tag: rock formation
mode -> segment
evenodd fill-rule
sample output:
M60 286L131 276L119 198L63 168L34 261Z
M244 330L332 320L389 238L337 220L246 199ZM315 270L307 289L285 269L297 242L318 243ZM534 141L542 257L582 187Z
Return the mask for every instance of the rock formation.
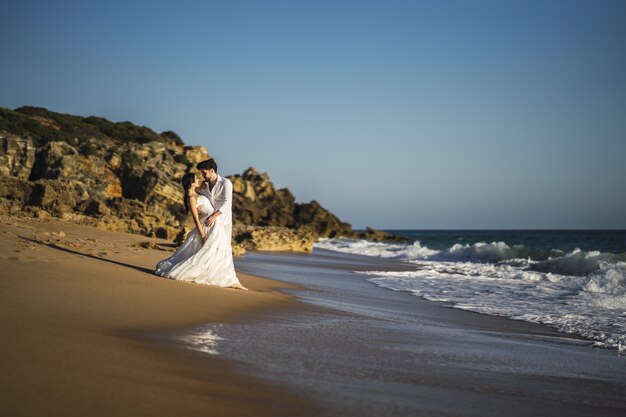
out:
M350 224L342 222L334 215L314 201L304 204L297 204L293 195L287 188L276 189L271 182L267 173L260 173L254 168L250 167L241 175L235 175L229 177L233 184L234 195L233 200L233 208L234 218L245 224L263 226L280 226L292 229L309 229L314 237L337 237L352 231Z
M27 179L34 163L35 148L30 139L26 139L4 132L0 132L0 174L7 177L11 176L21 179Z
M233 230L233 239L236 246L245 250L263 250L288 251L311 252L314 240L314 234L308 229L293 229L277 226L261 226L245 225L241 223L235 223Z
M410 240L404 237L395 235L379 230L374 229L370 227L366 227L366 231L349 231L341 236L345 238L357 239L361 239L378 242L382 242L384 241L388 242L392 241L399 242L406 242Z
M180 137L173 131L157 133L148 128L127 122L115 123L99 117L83 117L57 113L41 108L24 107L14 110L0 108L0 213L42 217L53 216L110 230L123 231L181 241L193 225L183 206L180 180L185 173L195 170L196 163L209 157L207 149L200 146L186 146ZM229 177L233 184L234 251L239 254L244 250L274 250L311 251L313 241L319 237L360 236L317 202L298 204L289 189L276 189L266 174L249 167L243 174ZM363 234L365 238L384 238L383 234L374 231Z

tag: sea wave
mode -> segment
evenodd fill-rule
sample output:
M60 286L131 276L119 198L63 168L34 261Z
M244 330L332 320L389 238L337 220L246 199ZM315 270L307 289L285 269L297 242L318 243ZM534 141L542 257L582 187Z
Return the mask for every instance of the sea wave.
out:
M532 258L532 250L522 245L511 246L503 242L455 244L444 250L430 249L417 241L412 244L393 244L344 239L328 239L317 242L315 247L343 252L405 260L412 263L415 269L407 271L377 271L359 272L368 275L368 280L379 286L394 290L406 291L426 299L448 303L452 307L487 314L504 316L515 319L546 324L564 332L577 334L595 341L596 345L626 350L626 259L624 255L576 249L567 253L555 249L545 258L545 250L538 260Z
M617 254L594 251L583 251L579 249L566 253L558 249L544 250L539 250L520 245L509 245L503 241L493 242L479 242L472 244L461 244L457 243L444 250L435 250L422 245L419 241L409 244L386 243L352 239L321 239L315 244L316 248L363 255L398 259L408 261L434 260L444 262L504 263L530 270L568 275L584 276L599 269L601 262L626 262L626 253Z
M422 247L419 241L416 241L412 244L396 244L353 239L329 239L321 238L313 245L317 248L331 250L340 252L387 258L393 258L405 260L426 259L439 253L439 251L430 249L426 247Z

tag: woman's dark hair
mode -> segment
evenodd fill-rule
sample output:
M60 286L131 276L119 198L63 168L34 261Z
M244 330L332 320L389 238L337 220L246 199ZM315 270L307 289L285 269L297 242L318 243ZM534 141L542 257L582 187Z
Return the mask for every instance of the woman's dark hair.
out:
M187 192L189 189L193 184L196 178L194 173L186 173L182 178L182 185L184 189L184 203L187 213L189 210L189 206Z
M217 174L217 164L213 158L199 162L195 167L199 170L206 170L213 169Z

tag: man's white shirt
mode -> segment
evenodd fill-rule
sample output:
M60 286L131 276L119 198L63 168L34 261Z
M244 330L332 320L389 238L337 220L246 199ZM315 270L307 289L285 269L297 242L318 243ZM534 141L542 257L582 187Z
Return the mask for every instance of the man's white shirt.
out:
M219 210L222 214L224 223L230 229L232 229L232 192L233 188L230 180L221 176L218 174L216 183L210 191L208 181L205 181L200 189L201 193L208 198L215 211Z

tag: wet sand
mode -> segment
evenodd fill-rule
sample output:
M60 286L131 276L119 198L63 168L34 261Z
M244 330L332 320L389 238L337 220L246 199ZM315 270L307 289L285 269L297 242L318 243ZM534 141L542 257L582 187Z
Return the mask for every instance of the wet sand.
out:
M323 416L420 416L424 415L467 416L626 416L626 357L614 350L591 348L592 341L559 332L547 326L448 308L443 304L424 300L408 293L380 288L352 271L365 269L382 270L415 267L409 264L383 259L343 254L315 249L312 255L265 253L250 253L236 260L238 270L259 274L305 288L286 291L319 308L315 311L295 310L278 314L271 313L253 322L219 325L208 325L188 330L191 336L207 332L220 338L214 347L221 355L239 361L239 371L281 384L295 394L307 394L319 402Z
M240 273L241 282L251 289L247 292L172 281L152 275L154 264L171 253L157 249L157 243L167 249L167 241L128 234L104 231L55 220L22 220L2 216L0 220L0 320L2 331L0 346L0 415L5 416L195 416L204 415L237 416L314 415L316 407L308 398L289 393L257 378L234 373L232 361L218 358L208 358L200 353L164 343L155 343L139 336L146 331L168 330L201 323L243 321L263 312L297 309L299 304L274 288L288 285Z

